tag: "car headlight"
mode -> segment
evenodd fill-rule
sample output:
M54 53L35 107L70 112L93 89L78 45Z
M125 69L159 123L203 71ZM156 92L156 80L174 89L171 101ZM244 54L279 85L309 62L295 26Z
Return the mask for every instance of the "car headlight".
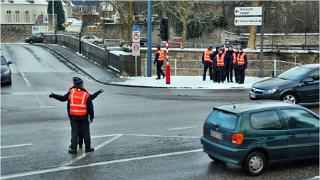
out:
M9 75L10 71L8 68L6 71L5 70L3 74L7 75L8 73Z
M271 94L277 91L279 89L277 88L272 88L274 89L270 89L266 91L267 94Z

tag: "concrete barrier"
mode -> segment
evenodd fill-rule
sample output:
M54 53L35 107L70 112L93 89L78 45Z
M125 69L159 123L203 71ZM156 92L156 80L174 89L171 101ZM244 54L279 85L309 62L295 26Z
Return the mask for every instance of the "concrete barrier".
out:
M121 76L135 76L136 72L135 71L135 61L133 56L129 53L115 54L108 50L93 44L81 41L81 52L88 60L98 64L111 71ZM67 35L57 34L57 44L65 46L71 49L76 52L80 51L79 50L79 38ZM55 43L55 34L48 34L44 37L45 42L50 43ZM141 62L140 57L138 57L137 64L137 75L141 77Z

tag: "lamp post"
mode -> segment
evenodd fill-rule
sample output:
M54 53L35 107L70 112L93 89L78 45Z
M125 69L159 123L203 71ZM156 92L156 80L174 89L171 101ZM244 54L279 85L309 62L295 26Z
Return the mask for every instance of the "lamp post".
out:
M298 18L294 20L299 21L303 23L304 23L304 28L305 34L304 32L305 36L304 34L305 38L304 37L305 40L304 45L304 49L306 49L306 22L303 20L299 18Z

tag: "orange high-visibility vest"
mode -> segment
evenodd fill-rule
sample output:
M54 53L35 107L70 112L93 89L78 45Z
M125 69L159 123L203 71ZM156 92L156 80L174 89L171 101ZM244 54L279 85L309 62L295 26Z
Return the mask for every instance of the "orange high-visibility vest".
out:
M207 62L213 63L212 62L212 61L210 57L210 54L212 54L213 50L206 50L204 53L204 61Z
M238 65L244 65L245 63L245 53L240 54L239 52L237 59L238 57Z
M72 88L69 92L69 101L70 105L69 114L75 116L83 116L87 115L87 108L86 104L89 97L89 93L86 92L81 90L81 89L76 88Z
M220 57L219 54L216 55L217 65L219 67L223 67L224 65L225 54L222 54Z
M240 53L235 54L237 53L233 53L233 64L236 64L237 62L237 54L238 54Z
M164 61L165 60L164 55L164 51L162 50L158 50L157 53L159 53L158 61Z

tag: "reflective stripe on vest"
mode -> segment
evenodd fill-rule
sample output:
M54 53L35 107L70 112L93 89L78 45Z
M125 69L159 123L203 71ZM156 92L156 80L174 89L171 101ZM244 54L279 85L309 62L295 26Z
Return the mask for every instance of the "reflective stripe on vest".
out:
M240 54L239 52L238 57L238 65L244 65L245 63L245 53Z
M70 115L77 116L83 116L87 115L87 108L86 104L89 97L89 93L86 92L76 88L74 88L70 90L69 99L70 106L69 113Z
M236 64L237 62L237 54L235 53L233 53L233 64Z
M160 61L164 61L165 57L164 59L164 51L163 50L159 50L156 52L160 54L159 55L158 60Z
M223 67L224 65L225 54L222 54L220 57L219 54L216 55L217 65L219 67Z
M210 57L210 54L212 54L213 50L206 50L204 53L204 61L207 62L213 63L212 62L212 61Z

